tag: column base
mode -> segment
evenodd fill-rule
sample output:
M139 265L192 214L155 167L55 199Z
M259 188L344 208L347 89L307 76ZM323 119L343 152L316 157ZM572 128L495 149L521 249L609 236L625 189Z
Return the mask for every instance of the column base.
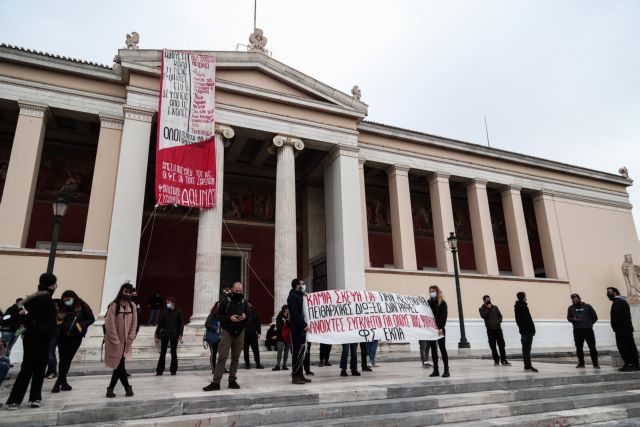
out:
M207 314L196 314L192 315L189 321L188 325L191 327L200 327L198 326L204 327L205 325L206 320L208 316L208 312Z

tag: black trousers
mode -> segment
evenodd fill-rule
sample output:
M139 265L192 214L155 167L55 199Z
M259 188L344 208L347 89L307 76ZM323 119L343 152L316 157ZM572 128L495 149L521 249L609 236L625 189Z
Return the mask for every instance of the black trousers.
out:
M361 366L362 370L363 369L367 367L368 355L368 342L360 342L359 344L360 348Z
M525 369L532 368L531 359L531 351L532 343L534 335L532 332L528 334L521 334L521 339L523 359Z
M592 328L584 328L580 329L574 329L573 332L574 340L576 348L576 351L579 363L584 363L584 353L583 349L584 343L586 340L589 349L590 355L591 360L593 365L598 365L598 355L596 347L596 342L594 332Z
M210 352L210 363L212 374L214 373L216 365L217 359L218 346L220 341L218 341L218 342L214 344L208 343L208 345Z
M253 353L256 364L260 364L259 344L257 335L251 336L245 334L244 339L244 345L243 350L245 363L248 364L250 363L250 358L249 351L250 347Z
M82 342L82 337L59 337L57 342L59 355L58 374L58 378L56 382L61 385L67 384L67 376L73 359Z
M347 363L349 356L350 352L350 368L352 372L357 371L357 353L358 343L352 343L350 344L342 344L342 350L340 363L340 367L343 371L347 369Z
M492 354L495 363L502 362L506 362L505 342L504 340L503 333L501 329L487 329L488 341ZM499 350L499 355L496 347L497 346Z
M113 371L111 380L108 387L110 388L114 388L119 380L122 384L125 389L130 387L127 377L126 373L125 360L123 355L119 364L117 368Z
M302 332L291 330L292 348L292 376L298 376L303 375L303 370L304 358L306 349L305 345L306 337L304 333Z
M320 344L320 350L319 348L320 354L320 361L323 362L328 362L332 346L328 344Z
M42 400L41 394L45 371L49 358L49 348L50 338L26 333L23 339L23 349L24 347L23 359L19 373L12 388L10 395L6 403L10 404L14 403L21 404L23 400L30 382L31 382L29 401Z
M629 365L633 366L638 367L639 365L638 351L635 343L633 335L633 331L626 331L622 332L615 332L616 344L622 358L623 358L625 365Z
M445 372L449 370L448 361L448 354L445 345L445 337L441 337L440 339L433 341L429 341L431 353L432 353L432 357L434 368L434 370L438 371L438 349L439 347L442 358Z
M170 371L173 375L177 372L178 366L177 347L178 341L177 339L161 339L161 348L160 355L157 366L156 371L157 373L162 374L165 369L165 362L167 349L170 344L171 363L170 361Z
M312 343L308 342L306 348L306 349L303 366L304 368L304 372L308 374L310 371L311 373L310 366L310 350L311 344Z

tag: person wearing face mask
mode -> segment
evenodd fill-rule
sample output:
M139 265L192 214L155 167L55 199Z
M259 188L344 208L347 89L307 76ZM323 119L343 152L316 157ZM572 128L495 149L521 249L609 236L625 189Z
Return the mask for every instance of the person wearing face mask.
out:
M573 334L578 360L578 364L576 368L585 368L583 345L586 340L590 353L591 362L594 368L599 369L598 356L595 337L593 329L593 324L598 321L598 316L592 306L582 302L580 296L575 293L570 296L573 304L568 307L567 320L573 324Z
M510 366L506 356L505 343L501 327L502 319L502 315L498 307L492 304L490 295L483 295L483 304L479 309L480 315L484 320L487 331L488 340L495 366L499 366L500 362L504 366ZM499 355L496 347L496 343L499 350Z
M23 401L27 388L31 382L29 400L32 407L40 407L42 398L41 392L44 379L45 368L48 360L49 343L56 330L56 317L57 311L52 296L57 287L57 277L50 273L44 273L39 277L38 291L24 299L22 303L24 308L19 313L24 316L23 326L27 329L23 335L23 361L19 372L5 406L7 410L16 410Z
M111 380L107 389L106 397L111 398L116 397L114 389L118 382L121 382L125 390L125 396L130 397L134 395L131 385L129 384L126 371L125 360L129 360L133 357L132 344L136 337L137 311L135 306L131 299L134 292L133 286L129 282L125 282L120 288L116 297L108 306L106 312L104 321L105 341L105 365L113 370Z
M160 354L156 370L156 376L162 376L165 368L166 351L170 344L171 354L170 371L171 375L176 375L178 366L177 349L178 341L183 342L182 336L184 327L183 314L181 310L176 307L176 299L170 296L166 300L166 309L159 321L154 335L154 339L156 346L160 340L161 347Z
M527 304L526 295L524 292L517 292L517 300L514 305L515 319L520 332L524 365L525 371L536 373L539 371L531 365L531 349L533 338L536 332L534 323Z
M607 297L612 303L610 315L611 323L612 328L615 334L616 344L620 354L624 361L624 366L618 370L622 371L636 371L640 370L639 360L637 347L634 340L633 331L634 330L631 317L630 307L625 298L621 296L617 288L613 287L607 287Z
M442 377L449 377L448 355L445 343L445 327L448 315L448 308L442 292L439 287L434 285L429 287L429 298L428 303L433 313L438 331L439 338L434 341L430 341L430 348L432 355L434 369L430 377L435 377L439 376L438 357L438 347L440 350L444 366Z
M61 297L61 304L59 304L58 318L57 341L59 356L58 377L51 392L56 393L60 391L69 391L73 388L68 384L67 377L73 358L81 344L83 338L86 334L88 327L94 323L95 318L90 307L72 290L66 290Z
M225 365L231 351L231 360L229 370L229 378L228 388L233 389L241 388L237 381L237 371L240 355L243 349L244 343L244 330L249 314L249 308L244 296L242 283L236 281L232 287L231 294L220 302L217 318L220 322L221 328L220 340L218 348L218 358L212 382L202 390L209 391L220 390L220 383L225 371Z
M291 281L291 289L287 300L287 304L289 309L292 347L292 383L300 385L311 381L310 379L306 379L303 374L305 353L307 349L306 344L306 334L308 327L303 312L303 297L306 290L306 286L302 280L296 278Z

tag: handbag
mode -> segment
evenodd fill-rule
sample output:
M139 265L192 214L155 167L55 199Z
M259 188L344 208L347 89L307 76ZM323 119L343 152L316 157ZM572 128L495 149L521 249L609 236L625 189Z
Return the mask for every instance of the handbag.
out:
M210 331L206 331L204 335L203 340L208 344L214 345L219 343L220 339L220 336L214 332Z

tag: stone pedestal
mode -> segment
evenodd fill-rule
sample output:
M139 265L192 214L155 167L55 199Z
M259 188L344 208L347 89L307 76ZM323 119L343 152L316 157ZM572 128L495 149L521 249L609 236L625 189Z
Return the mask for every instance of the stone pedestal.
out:
M636 297L631 297L627 299L630 306L631 317L634 330L634 337L636 344L640 344L640 298Z

